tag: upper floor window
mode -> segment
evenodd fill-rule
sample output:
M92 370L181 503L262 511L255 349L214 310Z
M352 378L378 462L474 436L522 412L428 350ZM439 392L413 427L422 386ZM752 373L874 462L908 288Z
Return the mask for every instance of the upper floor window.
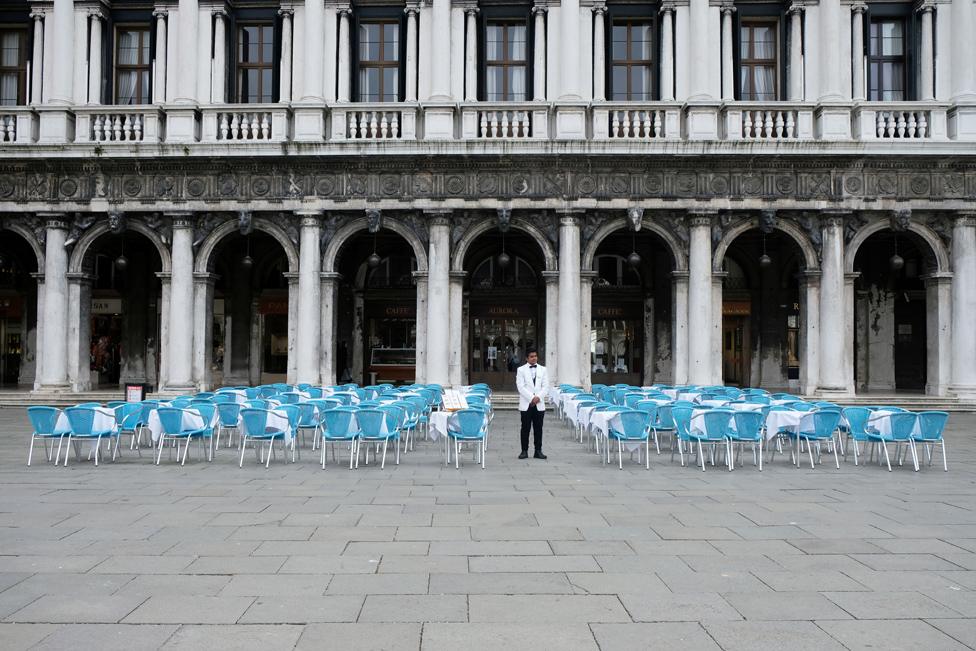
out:
M653 25L652 21L616 20L612 24L611 45L611 99L617 101L646 101L652 99L653 77Z
M242 25L238 31L238 58L237 101L241 103L269 103L273 101L274 55L274 27L269 24Z
M778 53L776 21L755 19L756 20L742 20L740 27L740 63L739 68L740 78L739 99L746 101L775 101L777 97L777 51Z
M359 26L359 90L360 102L394 102L399 100L400 73L400 26L399 21L361 22Z
M146 104L150 101L150 32L149 27L120 27L116 33L116 64L115 103L121 105Z
M27 59L27 32L19 29L2 29L0 33L0 105L17 105L26 103Z
M487 101L525 101L527 97L527 25L523 22L491 21L486 24L485 57L486 68L485 87Z
M906 97L906 46L905 23L903 19L884 18L870 21L869 44L869 101L904 101Z

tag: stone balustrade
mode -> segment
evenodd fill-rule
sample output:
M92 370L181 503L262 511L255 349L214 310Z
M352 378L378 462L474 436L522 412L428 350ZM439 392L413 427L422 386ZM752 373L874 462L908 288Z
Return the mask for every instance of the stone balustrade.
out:
M552 140L628 141L691 140L690 111L678 102L593 102L581 105L586 121L586 129L568 134L561 130L561 104L541 102L501 103L466 102L461 104L429 106L417 103L345 103L312 107L324 117L300 124L290 104L210 105L197 108L177 106L85 106L65 109L74 123L73 140L43 144L183 143L278 143L287 142L461 140L538 142ZM718 141L850 141L854 142L901 141L976 141L976 134L953 128L952 116L969 108L931 102L852 102L841 106L849 121L846 137L823 133L817 104L792 102L727 102L694 109L695 126L711 121ZM0 147L12 147L38 142L39 114L53 110L46 107L15 107L0 111ZM433 135L424 118L434 113L447 117L446 126ZM836 116L837 104L830 107Z

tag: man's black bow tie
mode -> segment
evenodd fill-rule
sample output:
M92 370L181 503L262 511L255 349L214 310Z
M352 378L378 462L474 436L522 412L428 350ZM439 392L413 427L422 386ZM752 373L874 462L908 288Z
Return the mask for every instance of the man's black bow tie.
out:
M530 366L531 369L535 369L536 367L536 365L530 365Z

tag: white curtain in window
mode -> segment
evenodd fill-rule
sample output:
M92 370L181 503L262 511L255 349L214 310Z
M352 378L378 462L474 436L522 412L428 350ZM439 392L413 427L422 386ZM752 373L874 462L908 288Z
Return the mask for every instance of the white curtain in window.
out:
M11 106L18 104L18 75L14 74L3 74L0 78L0 105Z
M2 49L2 56L0 56L0 64L8 68L19 65L20 43L21 34L14 32L3 33L0 49Z
M526 70L522 67L511 68L511 97L507 99L514 101L525 101L526 95Z
M756 100L771 100L775 99L775 78L774 69L770 67L754 67L754 87Z
M133 71L119 72L116 103L120 105L128 105L135 103L135 92L137 84L137 73ZM118 50L120 64L133 64L138 63L136 45L136 33L122 31L118 35L119 39Z

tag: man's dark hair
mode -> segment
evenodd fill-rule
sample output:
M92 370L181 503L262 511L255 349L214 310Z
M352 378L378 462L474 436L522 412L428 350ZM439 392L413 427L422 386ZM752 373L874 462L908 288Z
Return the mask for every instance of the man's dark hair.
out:
M526 350L526 357L527 357L533 353L538 354L538 350L536 348L532 347L528 347Z

